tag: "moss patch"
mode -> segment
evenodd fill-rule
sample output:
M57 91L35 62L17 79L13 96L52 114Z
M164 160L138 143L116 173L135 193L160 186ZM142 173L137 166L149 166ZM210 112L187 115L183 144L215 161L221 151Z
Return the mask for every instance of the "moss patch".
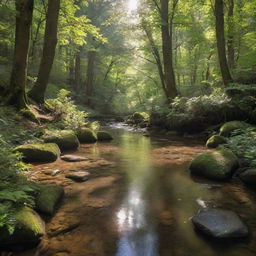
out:
M212 179L221 180L225 180L231 177L233 171L239 166L237 157L234 155L232 151L228 150L219 150L219 151L201 154L198 156L193 160L192 161L190 165L191 174L193 174L201 176Z
M222 126L220 129L220 136L224 136L226 137L230 136L231 132L233 132L235 130L240 129L244 129L249 127L250 125L248 123L241 121L230 121L232 122L228 122L223 125Z
M108 141L113 140L113 138L110 133L109 133L105 131L98 131L97 134L98 141Z
M60 150L57 144L53 143L47 143L45 144L28 144L19 146L14 149L15 152L19 152L23 154L23 158L25 161L32 162L51 162L56 161L60 154Z
M15 227L14 231L11 235L6 228L0 228L0 243L1 247L17 246L28 247L32 246L36 243L38 243L40 238L45 234L45 227L44 223L41 219L37 213L30 208L26 207L23 207L16 210L13 215L13 220L15 223Z
M217 148L219 145L227 143L227 141L225 137L217 135L213 135L215 136L210 137L207 142L206 145L209 148Z
M84 128L80 129L77 133L77 136L80 142L83 143L93 143L97 141L97 137L93 130L92 130L88 128Z
M44 213L51 215L53 214L58 204L62 198L64 194L64 190L63 187L54 185L52 186L37 184L35 184L34 187L38 190L38 194L36 198L36 209L41 212Z
M80 144L78 139L74 132L70 130L63 130L57 131L47 131L43 137L44 141L48 143L56 143L60 148L62 150L76 149L78 148Z

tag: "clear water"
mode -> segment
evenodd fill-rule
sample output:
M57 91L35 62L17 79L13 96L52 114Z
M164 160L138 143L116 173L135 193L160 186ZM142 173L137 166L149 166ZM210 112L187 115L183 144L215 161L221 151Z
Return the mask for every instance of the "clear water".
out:
M75 210L70 210L71 201L67 198L59 211L66 219L79 214L77 218L84 219L84 225L73 231L58 237L50 239L48 252L42 255L64 256L68 255L75 256L191 256L256 256L256 243L255 239L256 221L255 192L244 187L237 181L226 183L212 182L208 180L191 177L188 171L189 162L197 154L206 150L202 142L191 139L178 138L146 137L142 134L128 129L119 124L108 127L116 139L109 143L100 143L93 145L83 145L76 154L94 158L102 158L115 164L111 167L97 166L90 169L91 174L97 173L94 180L78 185L81 201L71 200ZM244 240L230 241L216 241L203 236L195 231L190 220L200 208L209 206L232 210L239 214L249 227L250 231L250 237ZM84 194L86 190L92 189L93 183L97 188L97 179L102 181L102 176L107 177L117 175L121 177L118 181L107 186L101 191ZM61 168L62 162L54 164L54 168ZM19 255L34 255L31 251ZM51 222L55 222L58 217L58 213ZM53 224L49 223L49 230Z

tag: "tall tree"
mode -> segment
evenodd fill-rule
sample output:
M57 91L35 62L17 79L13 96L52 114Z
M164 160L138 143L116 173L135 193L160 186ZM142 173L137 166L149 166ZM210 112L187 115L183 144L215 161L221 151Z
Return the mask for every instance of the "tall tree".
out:
M169 99L174 99L177 95L176 83L175 78L173 64L173 58L172 49L173 43L172 39L173 35L173 24L174 12L176 7L178 3L178 0L173 0L173 5L172 12L169 17L169 0L160 0L160 4L161 24L162 44L163 56L164 70L166 89Z
M58 20L60 8L60 0L48 0L48 8L47 12L45 32L44 39L43 54L40 65L39 70L37 81L35 85L29 93L29 97L39 104L43 104L45 100L45 92L46 90L55 55L55 51L57 42L57 34Z
M225 34L224 31L224 15L223 0L215 0L215 10L216 28L217 47L219 59L219 63L224 85L228 85L232 80L232 79L228 65L226 54Z
M27 101L25 90L27 73L27 66L29 46L30 35L32 20L33 10L34 4L34 0L15 0L16 16L15 41L14 55L13 66L11 74L10 82L9 87L7 90L6 104L14 105L19 109L26 107Z
M234 67L235 61L235 57L234 40L234 0L228 0L228 21L227 19L228 27L228 38L227 42L228 58L228 64L231 71Z
M85 103L88 105L91 105L91 98L93 95L94 89L93 85L95 73L94 75L94 67L96 56L96 51L94 50L90 50L88 53L88 60L87 69L86 82L85 87L86 85L86 99Z

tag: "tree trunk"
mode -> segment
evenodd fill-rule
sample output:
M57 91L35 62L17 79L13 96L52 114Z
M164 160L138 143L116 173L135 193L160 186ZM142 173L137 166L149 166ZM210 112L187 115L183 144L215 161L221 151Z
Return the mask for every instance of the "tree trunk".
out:
M78 94L80 88L81 76L81 55L80 50L77 54L76 52L75 63L75 70L74 74L75 87L76 94Z
M162 65L162 63L161 59L160 54L156 45L155 44L152 34L152 33L149 27L145 24L144 23L143 28L147 36L151 49L153 55L155 59L158 70L158 72L160 79L163 90L168 100L169 96L166 89L164 73Z
M161 26L162 42L163 58L164 68L164 72L166 89L168 96L169 100L171 100L177 96L177 93L176 84L173 66L172 45L172 38L173 28L172 19L170 19L171 23L169 25L169 1L167 0L161 0L161 18L162 22Z
M57 42L57 31L58 21L60 6L60 0L48 0L48 7L46 21L46 25L44 39L43 54L40 65L39 70L38 77L37 81L35 85L29 93L29 97L31 97L35 102L39 104L43 104L45 100L45 93L53 63L55 55L55 51Z
M228 55L228 62L229 68L232 70L234 68L235 62L235 58L234 41L234 0L229 0L228 3L228 39L227 43Z
M93 96L94 88L93 84L94 82L94 67L96 56L96 51L89 51L88 54L88 62L87 69L86 86L86 99L85 103L88 105L91 105L91 97Z
M232 83L232 78L230 72L227 61L225 44L224 25L224 15L223 4L223 0L215 0L215 8L216 28L217 48L218 52L220 68L224 84L224 85L228 85L231 81Z
M33 11L34 4L34 0L15 0L16 16L16 22L15 39L14 58L9 87L7 91L7 96L5 102L7 104L15 105L19 109L27 107L27 102L25 90L26 83L27 69L28 56L30 36L31 27Z

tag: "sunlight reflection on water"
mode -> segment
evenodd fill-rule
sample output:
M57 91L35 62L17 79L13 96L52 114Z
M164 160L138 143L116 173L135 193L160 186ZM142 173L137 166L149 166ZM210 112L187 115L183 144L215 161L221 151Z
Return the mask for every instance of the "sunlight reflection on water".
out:
M123 137L123 144L125 149L124 154L124 158L129 161L126 171L128 177L129 183L128 191L119 210L116 215L118 228L120 234L120 238L118 242L118 248L116 256L158 256L157 237L154 226L149 217L149 211L148 202L145 198L146 189L151 186L154 179L152 173L152 168L149 161L150 157L149 156L150 143L148 139L141 137L136 141L132 140L128 137Z

